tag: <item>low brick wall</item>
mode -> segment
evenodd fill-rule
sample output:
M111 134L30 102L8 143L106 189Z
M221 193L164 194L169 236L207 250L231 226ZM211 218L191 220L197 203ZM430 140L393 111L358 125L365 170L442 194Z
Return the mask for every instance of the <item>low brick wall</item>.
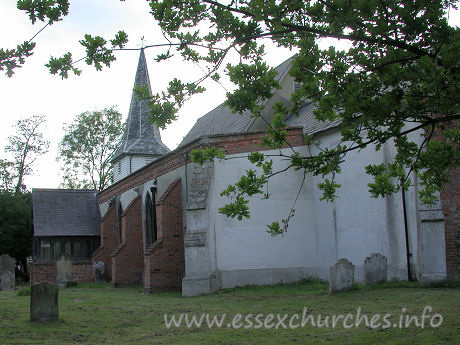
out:
M73 278L78 282L89 282L93 281L93 267L91 262L75 262L74 264L73 262L72 272Z
M44 262L42 263L36 262L29 265L30 280L31 284L41 282L49 282L54 283L56 280L56 267L54 262ZM72 269L72 275L74 279L78 282L89 282L93 280L93 272L92 263L89 261L82 261L80 262L74 262Z
M56 280L56 271L54 263L33 263L29 265L30 282L31 284L41 282L49 282L54 283Z

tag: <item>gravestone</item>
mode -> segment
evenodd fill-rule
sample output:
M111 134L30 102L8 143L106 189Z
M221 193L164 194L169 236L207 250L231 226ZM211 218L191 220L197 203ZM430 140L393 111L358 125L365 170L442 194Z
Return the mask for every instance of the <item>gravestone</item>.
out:
M96 283L105 281L104 280L105 267L105 263L102 261L97 261L99 262L95 262L93 268L94 266L94 275L95 281Z
M383 255L374 253L369 257L367 257L364 262L364 278L365 284L375 284L381 282L386 281L387 277L387 258Z
M14 290L15 286L15 261L16 260L5 254L0 256L0 290L6 291L7 290Z
M342 258L335 264L329 268L329 292L333 293L337 291L341 291L350 289L354 283L354 276L355 266L351 262L346 259Z
M0 278L1 280L1 286L0 290L4 291L13 290L14 290L15 286L15 275L9 271L6 271L6 272L2 274Z
M74 280L72 273L72 268L73 266L71 260L67 259L67 258L63 256L57 261L56 262L56 282L59 286L64 287L73 286L77 284Z
M59 290L57 285L47 282L41 282L32 285L31 288L30 311L30 317L31 321L54 321L58 320L59 316L58 303L58 294Z

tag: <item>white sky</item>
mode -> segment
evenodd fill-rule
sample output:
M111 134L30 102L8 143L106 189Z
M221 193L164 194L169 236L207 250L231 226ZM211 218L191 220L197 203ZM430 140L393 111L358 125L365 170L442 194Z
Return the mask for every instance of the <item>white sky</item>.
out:
M26 177L25 182L28 188L58 188L62 180L58 163L56 161L58 143L63 135L62 127L66 123L72 122L75 116L85 111L90 111L114 106L127 118L139 53L138 51L122 51L116 53L117 59L110 68L105 68L99 72L82 61L76 66L83 71L81 76L71 76L66 81L50 74L44 64L48 62L50 56L59 57L70 50L75 60L83 56L84 50L77 42L87 33L111 39L118 30L124 30L128 35L129 41L127 48L138 48L143 35L146 44L166 43L160 31L149 11L148 3L144 0L117 1L111 0L79 0L71 3L69 14L64 20L47 28L34 40L37 44L33 55L27 59L23 67L15 71L13 78L7 78L4 72L0 72L0 111L1 116L0 137L0 156L4 158L3 148L7 142L7 136L14 134L13 125L21 118L29 117L35 114L44 114L47 118L46 126L42 128L46 139L51 142L49 153L41 157L34 168L35 175ZM180 119L161 132L163 141L171 150L177 146L199 117L211 110L225 100L225 89L211 81L204 85L208 89L206 93L194 96L180 112ZM17 44L29 39L44 25L41 21L32 26L25 12L16 10L16 0L0 0L0 47L6 49L15 48ZM157 63L152 59L161 51L156 48L146 49L146 54L152 89L154 93L165 89L168 82L175 77L185 81L195 81L201 74L200 69L194 65L182 62L178 59ZM271 48L265 59L270 65L275 66L287 59L292 53L287 50ZM460 25L460 14L456 12L450 14L451 24Z

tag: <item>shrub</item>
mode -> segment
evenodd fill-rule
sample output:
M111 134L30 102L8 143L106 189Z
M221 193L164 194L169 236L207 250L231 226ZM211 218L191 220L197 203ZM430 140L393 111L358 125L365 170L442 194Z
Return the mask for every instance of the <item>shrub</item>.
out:
M31 290L30 285L25 285L18 290L17 295L18 296L30 296L31 294Z

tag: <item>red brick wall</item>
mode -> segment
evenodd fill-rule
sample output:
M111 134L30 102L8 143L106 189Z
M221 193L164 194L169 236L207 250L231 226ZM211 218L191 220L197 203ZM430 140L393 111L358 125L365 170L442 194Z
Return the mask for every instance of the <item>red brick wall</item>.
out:
M153 291L180 291L185 270L184 247L181 193L181 181L178 179L171 183L157 203L157 208L158 240L154 243L145 251L144 258L144 292L149 293Z
M54 283L56 282L56 270L55 263L47 262L49 263L32 263L29 267L30 276L30 280L31 284L44 281ZM78 282L88 282L92 281L93 274L92 270L92 266L91 262L74 262L72 268L72 275L74 279Z
M444 215L445 229L446 257L447 275L448 280L460 280L460 168L458 168L449 173L449 181L440 193L443 211Z
M93 281L93 267L91 262L82 263L84 262L78 263L78 262L73 264L72 269L72 275L76 281L81 282L89 282Z
M142 284L143 270L144 260L143 255L142 232L141 197L137 196L130 204L122 214L122 233L123 243L117 247L112 255L112 286L115 287L138 284Z
M31 284L41 282L47 282L56 283L56 271L54 263L33 263L29 265L30 280Z
M95 262L102 261L105 263L105 274L106 279L110 280L112 276L112 256L111 256L119 244L118 241L118 237L117 220L116 209L115 204L108 209L106 214L101 222L101 246L97 249L93 255L92 260L93 265Z

